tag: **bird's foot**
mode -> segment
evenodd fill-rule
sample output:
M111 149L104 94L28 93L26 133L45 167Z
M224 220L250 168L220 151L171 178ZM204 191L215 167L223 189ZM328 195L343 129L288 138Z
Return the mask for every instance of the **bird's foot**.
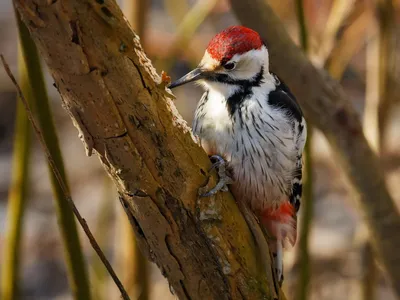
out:
M211 167L209 171L209 172L213 170L213 169L217 169L219 179L215 187L213 188L209 191L199 196L204 197L208 197L214 195L219 191L228 191L228 189L227 185L233 183L233 181L231 177L227 175L227 169L226 171L227 163L224 158L219 155L214 155L209 158L213 161L215 161Z

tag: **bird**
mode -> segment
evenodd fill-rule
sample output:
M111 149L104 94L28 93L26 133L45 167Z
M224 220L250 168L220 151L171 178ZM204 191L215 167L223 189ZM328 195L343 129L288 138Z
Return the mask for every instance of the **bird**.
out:
M251 210L272 239L270 248L274 255L275 267L279 281L283 281L283 250L295 245L297 237L297 216L300 206L302 191L302 155L307 137L307 125L300 106L288 86L275 74L270 71L268 47L256 31L246 27L237 25L229 27L215 35L210 41L198 66L193 70L170 84L168 88L172 89L193 81L205 89L196 109L192 127L193 132L198 138L202 146L213 162L212 168L218 168L219 180L214 188L202 196L208 197L220 191L226 191L228 187L237 201L243 201Z

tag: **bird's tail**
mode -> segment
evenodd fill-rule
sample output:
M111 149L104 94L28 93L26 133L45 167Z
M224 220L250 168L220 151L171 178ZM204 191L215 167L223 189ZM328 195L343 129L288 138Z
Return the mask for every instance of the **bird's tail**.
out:
M297 238L297 219L295 209L289 201L285 201L276 208L269 208L264 210L261 215L261 222L268 232L273 238L269 244L270 249L274 256L276 269L279 282L283 281L283 248L289 248L295 245Z

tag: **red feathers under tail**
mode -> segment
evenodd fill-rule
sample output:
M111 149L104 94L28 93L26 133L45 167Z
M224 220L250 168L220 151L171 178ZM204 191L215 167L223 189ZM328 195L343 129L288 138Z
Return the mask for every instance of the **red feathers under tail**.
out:
M295 209L289 201L286 201L278 207L274 209L270 208L264 210L261 215L261 222L265 227L270 235L274 237L278 240L282 242L282 246L285 248L295 245L297 238L297 219Z
M276 273L281 284L283 280L283 248L287 248L294 245L296 243L297 235L297 219L295 209L289 201L284 201L281 205L274 209L265 209L261 214L261 221L267 230L269 234L276 238L276 240L270 241L270 248L275 258L274 260Z

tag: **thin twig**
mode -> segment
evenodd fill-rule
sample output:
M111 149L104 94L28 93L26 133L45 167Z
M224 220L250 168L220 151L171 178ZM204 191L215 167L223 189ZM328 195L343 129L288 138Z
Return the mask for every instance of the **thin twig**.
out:
M23 104L27 113L28 117L39 140L42 146L48 161L57 180L63 192L66 199L70 205L73 212L88 238L93 248L101 260L112 278L117 286L121 293L122 298L126 300L130 300L130 299L122 284L113 269L111 265L100 248L96 240L92 234L84 218L83 219L74 203L70 194L56 166L52 156L50 152L45 143L43 136L39 127L36 123L32 111L21 90L7 63L2 55L0 55L5 71L12 81Z

